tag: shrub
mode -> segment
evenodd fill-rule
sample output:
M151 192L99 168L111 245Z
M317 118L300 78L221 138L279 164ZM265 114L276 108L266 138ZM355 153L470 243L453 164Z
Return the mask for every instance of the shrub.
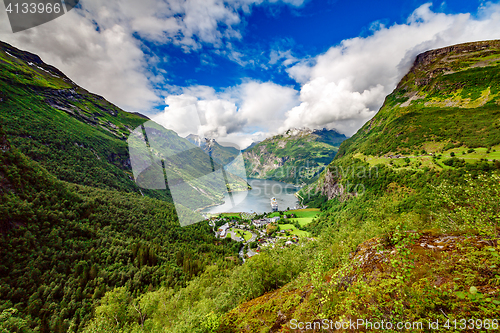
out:
M442 161L444 162L442 163L448 166L455 167L461 167L465 166L465 162L463 159L459 159L455 157L453 157L453 158Z

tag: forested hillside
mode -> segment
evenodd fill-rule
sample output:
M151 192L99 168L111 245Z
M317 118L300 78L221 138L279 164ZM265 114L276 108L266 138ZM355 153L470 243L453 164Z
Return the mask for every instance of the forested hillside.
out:
M30 160L11 146L2 131L0 158L0 227L1 269L0 311L14 308L20 311L20 317L24 318L27 327L37 327L42 332L67 332L69 328L76 331L90 320L93 308L106 292L116 287L124 287L134 296L160 287L178 289L204 270L207 265L233 266L233 262L223 259L229 256L234 256L238 249L232 247L229 241L216 241L211 228L205 223L181 228L172 204L131 193L100 189L59 181L36 162Z
M267 139L246 150L243 155L246 166L246 171L249 177L263 179L271 179L300 185L305 183L308 184L314 181L335 156L340 145L347 137L334 130L328 130L290 129L284 133Z
M500 66L500 41L487 41L454 46L427 52L418 56L413 67L386 101L379 113L352 137L342 144L336 157L323 173L318 181L300 191L307 204L321 206L323 214L307 227L318 239L321 249L315 253L315 263L298 279L279 290L243 304L220 318L219 332L254 332L265 326L272 331L287 332L301 324L302 330L322 327L326 318L330 326L324 331L335 331L331 323L339 325L358 321L410 323L412 331L429 330L429 323L439 321L438 332L464 328L463 321L480 319L490 329L498 329L500 306L500 204L498 200L500 193L500 102L498 73ZM357 330L372 330L365 326L355 326Z
M481 320L481 326L498 330L498 314L500 310L500 233L499 174L500 164L497 159L499 130L494 126L499 120L498 96L492 94L483 106L464 108L462 103L454 107L444 106L442 112L451 116L432 120L440 114L435 107L420 106L420 111L407 113L410 103L390 109L385 104L379 114L356 135L341 145L339 154L324 172L318 181L301 192L309 205L321 205L322 214L306 227L316 238L302 247L290 247L265 251L235 270L230 279L207 274L194 281L179 293L181 300L164 291L145 294L139 300L153 304L144 323L145 331L159 332L163 329L174 332L258 332L320 331L325 319L329 325L345 325L360 319L373 322L410 323L412 331L425 331L430 323L440 321L438 332L463 327L464 320ZM415 66L419 66L423 57L432 66L441 66L443 58L459 55L460 60L473 68L482 68L477 77L469 77L454 86L462 92L479 89L494 91L497 61L487 61L487 66L481 67L484 52L490 60L500 58L496 41L463 45L430 52L440 57L418 56ZM87 328L88 332L111 332L119 327L131 332L138 331L140 323L131 316L123 317L121 323L113 323L110 316L111 305L121 304L122 313L131 313L126 302L115 301L120 291L108 294L109 301L98 308L96 318ZM255 280L258 275L279 280L273 287L260 290L235 300L244 301L250 296L263 295L232 308L217 295L233 298L232 281L237 280L242 292L262 283ZM430 135L432 127L456 123L465 112L474 131L474 136L466 130L453 129L454 137ZM392 137L380 134L377 139L362 135L371 127L378 125L384 133L392 133L397 126L409 126L406 137L392 147ZM431 69L422 69L421 77L434 77ZM417 138L427 136L428 143L416 144ZM295 272L287 277L276 273L288 270ZM212 285L216 281L224 281L214 289L202 287ZM370 331L374 329L359 325L355 330ZM250 269L259 273L254 275L239 273ZM329 326L322 331L335 331L335 327ZM485 82L479 87L473 79ZM302 249L307 249L307 255L300 255ZM413 138L413 146L406 145ZM369 146L364 140L373 140Z
M168 191L142 190L143 197L132 177L127 138L136 127L147 121L146 117L125 112L103 99L80 88L56 68L46 64L37 56L2 43L0 47L0 169L0 247L1 251L0 328L10 332L24 331L55 332L79 331L91 318L93 309L106 292L116 287L126 288L133 296L162 287L178 290L209 266L234 267L238 247L225 240L216 241L211 228L205 223L181 228ZM170 144L181 141L172 131Z
M138 192L138 188L131 179L130 164L126 139L132 130L147 120L147 118L125 112L98 96L90 93L78 86L57 69L44 63L38 56L17 49L5 43L0 43L0 117L5 131L14 145L25 155L41 164L50 172L61 180L100 188L124 190L128 192Z
M140 189L134 181L127 140L132 132L145 123L152 124L147 117L137 114L123 111L100 96L91 93L80 87L57 69L44 63L38 56L15 48L0 41L0 119L12 144L28 157L38 162L59 179L73 183L105 189L110 189L138 193L163 200L172 201L168 190ZM180 137L173 131L156 126L162 134L163 144L169 147L170 151L179 151L195 148L188 140ZM193 188L190 198L197 196L202 206L206 206L220 203L224 188L205 187L202 191ZM230 180L234 188L246 188L246 183L240 179L235 178ZM205 155L202 150L193 150L198 155ZM177 173L182 176L185 170L180 169ZM184 175L189 180L192 175Z

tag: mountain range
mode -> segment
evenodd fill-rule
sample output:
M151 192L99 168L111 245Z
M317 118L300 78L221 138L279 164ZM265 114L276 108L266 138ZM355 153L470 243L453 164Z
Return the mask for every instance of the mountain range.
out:
M451 46L422 53L376 115L349 139L333 130L293 129L258 143L243 152L248 176L306 183L299 194L303 204L322 210L305 228L314 238L299 244L266 248L243 264L236 259L241 245L228 239L216 239L208 222L181 227L169 190L140 189L134 180L168 164L173 172L169 180L203 174L182 172L181 168L192 157L214 169L233 162L240 150L191 135L184 139L174 132L157 127L141 115L127 113L75 84L59 70L42 62L40 57L0 43L0 283L0 331L12 332L288 332L330 323L343 325L364 320L360 331L370 331L365 322L413 323L412 331L425 331L437 321L443 331L466 318L495 319L500 311L500 202L500 41L484 41ZM147 155L161 162L136 176L127 142L135 134L147 137L135 144L145 144ZM194 184L190 190L209 204L217 201L218 188ZM179 152L189 152L170 164L167 157ZM222 217L213 221L215 229L228 221ZM246 186L236 175L231 184ZM169 138L159 143L154 138Z
M226 165L231 163L240 153L240 150L232 146L228 145L222 145L218 143L215 139L201 138L196 135L191 134L185 138L196 146L200 147L208 154L218 163L222 165Z
M318 130L292 128L281 134L273 136L262 141L254 143L242 151L228 145L224 146L218 143L215 139L201 138L192 134L185 138L192 143L200 147L213 157L215 161L224 165L229 164L242 152L244 162L244 171L241 164L237 169L241 173L250 178L263 179L269 179L296 184L308 184L314 182L327 165L335 156L340 145L348 137L333 130L324 129Z
M37 56L0 42L0 213L1 249L0 330L11 332L26 331L54 332L81 331L92 315L92 310L106 291L121 287L137 293L162 286L180 288L207 266L217 262L231 266L224 258L237 254L237 248L227 240L215 241L209 225L199 224L182 228L170 192L166 190L140 188L135 181L128 139L139 129L155 128L150 147L156 157L175 151L189 151L191 159L200 159L200 165L207 166L207 154L171 130L153 126L144 115L125 112L104 99L81 88L59 70L45 63ZM195 206L220 203L227 185L201 183L193 180L183 204L189 207L191 197ZM185 168L177 169L166 163L177 176L190 179L195 174ZM241 184L245 190L248 186L242 179L229 175L230 186ZM157 138L164 138L165 147L152 144ZM26 320L14 316L19 311ZM165 182L163 172L160 181Z

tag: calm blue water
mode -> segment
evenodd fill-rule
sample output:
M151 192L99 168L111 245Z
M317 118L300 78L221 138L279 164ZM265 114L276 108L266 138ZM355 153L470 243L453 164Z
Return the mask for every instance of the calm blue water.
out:
M249 191L232 193L232 200L228 194L224 197L225 203L222 205L216 206L205 209L203 212L211 213L232 212L254 212L258 213L271 212L272 210L270 203L271 196L277 199L279 210L291 209L299 204L297 199L294 195L300 188L294 186L286 183L269 180L249 179L248 182L253 189Z

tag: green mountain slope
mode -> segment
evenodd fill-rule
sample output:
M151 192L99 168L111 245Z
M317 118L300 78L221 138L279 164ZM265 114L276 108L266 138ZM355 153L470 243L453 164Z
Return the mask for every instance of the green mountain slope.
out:
M59 179L73 183L106 189L113 189L144 194L151 197L172 201L168 190L140 189L134 181L127 139L134 130L148 121L147 117L123 111L99 96L92 94L78 86L56 68L46 64L37 56L28 52L21 51L5 43L0 43L0 119L13 145L27 156L43 165L48 171ZM226 186L213 186L193 185L185 196L186 206L195 209L220 203ZM161 128L165 142L172 150L191 149L192 153L204 154L201 150L197 152L195 147L172 131ZM230 183L234 189L246 189L246 182L231 175ZM191 179L189 171L177 168L176 173L180 178ZM203 160L202 155L196 160Z
M37 56L1 42L0 47L0 264L0 331L77 332L89 321L93 310L107 291L120 287L135 295L162 287L176 290L201 273L209 265L224 268L234 265L238 249L228 240L215 240L212 228L205 223L181 227L168 190L140 189L134 181L127 139L134 130L149 121L146 117L122 111L102 98L79 87L57 69L42 62ZM207 159L206 154L172 131L159 129L156 139L169 138L163 144L172 149L186 149L200 159ZM198 204L210 205L218 201L225 186L206 186L189 197ZM238 177L228 176L232 185L242 181ZM180 176L190 175L181 169Z
M351 138L342 143L338 154L316 183L304 188L300 193L306 204L321 206L323 214L307 227L317 237L318 249L314 260L303 275L283 288L246 303L221 316L218 328L220 332L254 332L265 328L277 332L288 332L297 329L335 330L335 325L349 324L346 330L371 331L378 327L350 325L360 320L381 323L410 323L410 331L430 331L430 323L439 322L436 332L463 329L464 319L495 318L500 310L500 205L498 201L500 190L500 126L500 98L499 94L500 41L488 41L453 46L427 52L418 56L413 67L387 99L380 112ZM491 319L487 321L489 329L499 329L498 322Z
M306 226L315 239L302 244L262 249L260 253L235 268L225 257L231 252L230 246L217 245L206 225L200 224L180 229L169 228L172 204L131 194L64 183L52 177L35 163L12 150L0 134L0 170L2 245L2 287L0 328L8 330L16 324L40 326L42 331L59 332L75 327L86 332L291 332L299 321L305 329L325 319L342 324L364 319L372 322L423 323L408 331L428 331L430 323L439 322L439 331L459 330L464 320L479 319L493 331L498 329L493 321L500 311L500 163L497 158L499 130L497 97L498 41L468 44L432 51L418 57L415 65L373 120L340 146L339 153L315 182L301 191L305 203L322 207L321 215ZM282 143L284 151L308 146L298 138L296 146ZM423 99L411 98L416 90L427 95ZM32 293L33 279L38 289Z
M130 135L127 141L129 145L134 175L138 185L144 188L155 189L165 189L168 184L168 189L175 203L194 210L213 205L223 203L223 194L227 191L234 191L247 190L248 185L244 179L245 175L239 177L225 169L223 174L222 164L215 158L216 154L210 149L205 150L193 144L188 140L180 137L172 130L168 130L153 121L148 121ZM200 221L204 218L198 214L191 214L180 207L184 213L179 216L181 224L196 220ZM243 165L241 158L239 164Z
M0 328L7 328L17 320L40 332L58 332L79 331L91 318L92 310L106 292L117 287L124 287L133 295L162 287L178 289L204 270L207 265L231 266L231 262L226 262L223 257L236 255L237 248L233 250L229 241L215 241L211 227L204 223L181 228L172 204L136 194L100 189L67 183L58 180L37 163L12 148L0 127L0 256L0 310L1 315ZM13 317L11 308L17 309L20 313Z
M339 145L346 139L345 135L339 133L333 130L325 130L291 129L284 133L265 140L246 150L243 155L245 161L247 174L250 178L271 179L298 184L309 183L315 180L324 168L336 155Z
M304 189L301 195L310 197L312 193L320 192L329 199L344 194L347 182L354 186L367 181L365 172L352 172L356 168L363 167L355 161L366 161L366 167L385 166L394 171L415 171L426 172L430 170L437 172L455 167L466 166L470 168L479 162L489 161L491 167L500 156L500 41L488 41L458 45L431 51L419 55L410 71L387 98L381 110L352 137L342 144L335 159L316 184ZM345 186L339 187L342 182Z
M234 147L230 146L225 146L220 144L215 140L206 138L202 139L195 135L190 134L186 139L197 146L199 146L213 158L215 162L224 165L229 164L240 154L240 150L239 150Z
M427 52L419 55L410 71L400 82L394 92L387 97L384 105L375 117L361 128L356 134L340 148L339 157L353 152L379 156L390 153L418 154L423 150L434 153L456 147L488 147L500 144L500 138L497 134L500 128L499 104L500 100L500 40L465 44Z
M138 193L138 189L130 177L130 163L125 139L132 130L148 119L122 111L99 96L91 94L78 86L57 69L42 62L38 56L17 49L5 43L0 43L0 118L7 134L15 147L31 158L39 162L59 179L84 185L110 189L117 189Z
M197 279L175 297L160 291L143 295L136 300L151 305L149 319L144 324L147 332L158 332L178 318L183 318L176 327L167 326L171 332L263 332L322 331L325 321L331 326L323 331L335 331L335 324L346 327L344 331L374 331L373 326L351 326L360 319L374 323L410 323L410 331L431 331L429 324L439 322L437 331L459 330L468 319L479 320L493 330L500 328L497 319L500 308L500 202L500 163L495 159L500 131L489 123L497 124L499 107L496 96L481 105L472 106L468 101L452 106L418 105L420 100L414 100L401 107L411 96L391 105L391 97L399 92L408 75L388 99L379 114L353 137L342 144L339 153L317 181L301 191L304 202L321 206L323 212L306 227L316 239L302 245L264 250L233 271L236 275L223 275L214 271ZM468 76L449 92L453 95L459 91L469 97L477 89L494 91L497 65L494 60L486 67L478 67L477 58L484 53L496 59L498 42L484 42L456 46L427 53L434 56L419 56L413 71L421 65L429 66L418 73L422 91L432 91L433 82L444 82L450 77L434 69L449 64L448 56L474 68L464 69ZM113 301L118 295L110 292L108 302L97 309L98 315L86 328L89 333L98 328L105 332L121 329L131 333L140 323L130 317L119 323L113 323L106 314L111 305L125 304ZM227 276L237 281L242 291L256 291L248 297L236 298ZM467 115L473 136L467 129L461 130L445 124L455 124L463 114ZM260 280L271 278L272 286L262 289ZM295 272L287 276L279 276L280 272ZM217 287L203 289L216 283ZM481 97L470 98L471 103ZM391 331L401 331L394 326Z

